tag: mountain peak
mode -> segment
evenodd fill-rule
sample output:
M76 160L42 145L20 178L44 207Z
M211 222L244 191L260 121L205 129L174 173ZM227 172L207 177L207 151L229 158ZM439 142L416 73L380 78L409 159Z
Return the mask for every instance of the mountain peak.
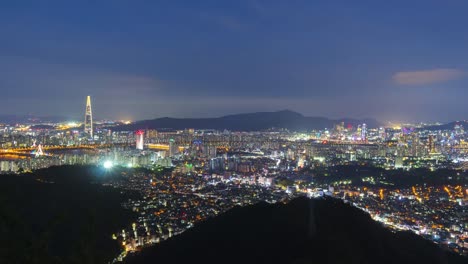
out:
M169 117L140 121L133 124L114 127L113 130L128 131L143 129L159 129L163 128L180 129L194 128L195 129L210 129L238 131L261 131L273 128L282 129L288 129L294 131L303 131L328 128L333 126L339 122L339 120L334 120L318 117L306 117L301 114L288 109L272 112L260 112L229 115L216 118L167 118ZM367 123L369 128L379 126L378 122ZM351 120L353 126L363 122L361 120Z
M282 110L274 112L275 113L286 115L288 115L300 117L305 117L302 114L288 109L283 109L285 110Z

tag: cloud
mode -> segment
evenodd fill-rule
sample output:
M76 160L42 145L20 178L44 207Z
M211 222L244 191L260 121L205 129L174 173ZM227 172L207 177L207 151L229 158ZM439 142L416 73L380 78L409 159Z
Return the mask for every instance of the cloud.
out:
M398 72L394 74L392 78L396 83L404 85L424 85L438 83L462 78L465 74L465 72L461 70L455 69L451 69L442 68L438 69L428 70L405 72Z
M9 98L33 98L37 99L58 98L72 98L87 95L100 96L108 98L143 98L157 94L164 85L164 81L148 76L124 72L115 72L89 67L80 67L72 65L48 63L33 59L13 57L0 56L0 89L4 89L4 95Z

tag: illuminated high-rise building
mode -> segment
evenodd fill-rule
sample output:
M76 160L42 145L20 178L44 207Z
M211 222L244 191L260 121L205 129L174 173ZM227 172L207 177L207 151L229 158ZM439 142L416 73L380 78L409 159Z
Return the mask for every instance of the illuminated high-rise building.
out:
M216 146L212 145L208 145L206 149L207 149L207 153L208 157L212 158L216 157L217 153L217 149Z
M174 156L177 152L178 148L176 144L175 145L175 140L171 138L169 141L169 155L170 157Z
M361 131L361 140L363 141L367 141L367 126L364 122L364 124L362 124Z
M421 154L419 136L417 133L412 133L411 136L411 155L416 156L416 157L420 155Z
M386 140L386 133L385 128L381 127L379 129L379 136L382 141L385 140Z
M136 149L139 150L143 150L144 146L144 132L143 130L140 130L136 131Z
M91 100L90 96L87 96L86 107L84 125L84 132L90 136L92 139L93 135L93 120L92 115Z
M429 150L429 154L430 152L431 154L436 152L435 149L435 144L434 137L433 135L429 135L428 146Z

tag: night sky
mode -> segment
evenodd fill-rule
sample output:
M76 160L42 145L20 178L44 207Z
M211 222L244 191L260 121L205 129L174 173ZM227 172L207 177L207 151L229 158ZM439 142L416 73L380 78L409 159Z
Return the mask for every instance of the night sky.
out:
M468 78L468 0L421 1L417 0L324 1L298 0L231 0L101 1L18 1L0 2L0 114L63 115L82 118L87 94L92 96L95 118L143 119L167 116L178 117L210 117L243 112L291 109L309 116L342 117L373 117L382 121L395 120L447 121L468 118Z

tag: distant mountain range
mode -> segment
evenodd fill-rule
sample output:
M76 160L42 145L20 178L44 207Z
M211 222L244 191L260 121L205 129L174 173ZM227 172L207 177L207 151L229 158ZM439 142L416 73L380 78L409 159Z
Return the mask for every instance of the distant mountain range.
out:
M125 264L176 263L234 263L254 264L259 263L279 264L326 263L330 264L353 263L371 264L380 263L430 263L434 264L451 263L467 263L468 259L454 253L445 251L434 243L411 232L393 232L371 218L367 213L340 200L331 198L313 200L303 197L294 200L287 204L273 204L261 203L251 206L234 208L223 214L200 223L181 234L154 246L145 249L126 258Z
M271 129L288 129L294 131L303 131L326 128L331 129L336 125L343 122L345 126L351 125L354 127L366 123L368 128L377 128L385 125L374 119L355 119L349 118L335 119L331 119L323 117L307 117L299 113L287 110L272 112L261 112L229 115L215 118L174 118L166 117L148 120L137 121L133 124L113 126L111 129L115 131L134 131L140 129L166 129L181 130L190 128L197 129L208 129L240 131L259 131ZM76 119L64 116L11 115L0 115L0 123L7 124L30 124L61 123ZM466 129L468 129L468 121L464 120L451 122L439 125L428 126L420 129L433 130L453 130L456 124L462 125Z
M180 130L189 128L198 129L208 129L242 131L260 131L273 128L280 129L287 129L295 131L301 131L317 129L331 128L343 121L346 127L349 124L356 126L360 124L366 123L369 128L382 126L379 122L373 119L365 119L361 120L355 119L340 119L334 120L322 117L306 117L299 113L287 110L274 112L261 112L231 115L215 118L171 118L167 117L149 120L138 121L132 124L113 127L112 130L127 131L132 131L140 129L171 129Z

